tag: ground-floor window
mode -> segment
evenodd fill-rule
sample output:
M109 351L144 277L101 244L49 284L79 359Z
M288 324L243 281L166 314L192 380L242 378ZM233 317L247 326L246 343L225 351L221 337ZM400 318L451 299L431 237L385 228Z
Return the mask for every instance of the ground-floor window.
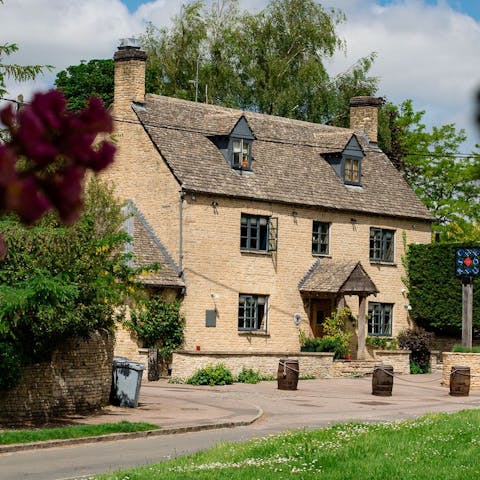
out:
M368 312L369 316L368 321L368 335L373 336L392 336L393 307L393 304L385 303L369 302L368 307Z
M267 331L267 314L268 296L245 294L239 294L238 315L238 329L244 331L251 331L256 330Z

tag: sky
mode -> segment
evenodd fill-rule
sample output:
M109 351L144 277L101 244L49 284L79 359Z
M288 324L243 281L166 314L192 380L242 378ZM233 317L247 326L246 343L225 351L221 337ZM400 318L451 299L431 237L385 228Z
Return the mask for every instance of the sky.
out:
M323 7L337 7L345 12L348 20L338 27L338 33L346 42L346 51L337 53L326 65L330 73L335 74L345 71L361 57L376 51L377 58L371 72L380 79L378 94L397 104L411 98L415 109L427 111L424 118L427 128L452 123L467 130L468 140L462 147L462 152L469 153L480 140L480 136L473 119L475 94L480 88L480 0L321 0ZM168 25L173 15L179 12L183 0L5 0L0 7L0 43L17 43L21 50L7 61L22 64L48 64L54 66L54 70L35 81L24 84L7 83L10 99L21 93L28 99L34 91L45 90L52 87L57 72L83 60L112 57L120 38L136 36L144 32L147 20L158 26ZM240 8L257 11L266 6L267 0L240 0Z

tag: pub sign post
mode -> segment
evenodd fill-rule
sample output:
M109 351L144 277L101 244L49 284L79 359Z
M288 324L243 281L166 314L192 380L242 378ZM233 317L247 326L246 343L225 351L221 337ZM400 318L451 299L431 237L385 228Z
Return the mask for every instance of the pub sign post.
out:
M462 346L472 348L473 314L473 278L480 276L480 248L475 247L456 248L455 255L455 272L456 276L461 278L462 282Z

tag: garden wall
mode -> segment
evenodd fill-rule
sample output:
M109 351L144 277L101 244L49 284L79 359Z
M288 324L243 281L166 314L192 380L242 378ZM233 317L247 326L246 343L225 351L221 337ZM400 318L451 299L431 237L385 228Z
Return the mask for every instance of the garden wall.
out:
M394 374L410 374L410 350L374 350L374 358L378 364L391 365L394 367Z
M442 352L443 362L443 366L442 385L449 387L450 382L451 366L465 366L470 367L470 388L473 390L480 390L480 354L476 353L470 353Z
M173 353L172 372L172 377L185 379L189 377L197 370L209 364L223 363L234 375L238 375L241 371L243 367L258 371L263 375L277 376L277 373L280 359L289 358L299 359L299 365L300 375L310 375L320 378L332 378L332 373L333 353L319 352L301 352L294 354L277 353L273 352L263 353L234 353L236 354L213 352L180 351Z
M239 374L243 367L258 371L264 375L272 375L276 377L280 358L298 359L299 363L300 376L313 376L317 378L330 378L350 376L357 374L373 374L374 364L386 364L393 365L395 373L402 374L409 374L409 351L400 350L398 351L375 351L376 357L374 361L357 362L333 361L333 353L325 352L273 353L226 353L212 352L180 351L173 353L172 377L185 379L189 377L197 370L209 364L223 363L234 375Z
M25 368L20 384L11 390L0 392L0 424L12 424L24 422L45 422L54 417L90 412L108 404L112 380L113 335L107 332L95 332L87 339L75 338L66 340L62 347L53 353L51 362L32 365Z

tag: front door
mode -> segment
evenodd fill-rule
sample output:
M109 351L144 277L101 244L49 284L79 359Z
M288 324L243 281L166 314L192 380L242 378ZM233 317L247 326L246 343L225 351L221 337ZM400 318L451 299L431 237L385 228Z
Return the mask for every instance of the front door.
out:
M323 337L323 321L332 314L332 306L333 302L332 299L312 299L311 303L310 316L310 322L313 333L315 337Z

